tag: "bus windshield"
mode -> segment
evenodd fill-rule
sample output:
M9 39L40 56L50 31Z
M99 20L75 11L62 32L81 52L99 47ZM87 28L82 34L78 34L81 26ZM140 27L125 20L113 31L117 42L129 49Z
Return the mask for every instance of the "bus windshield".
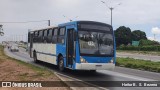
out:
M79 31L78 33L79 37L80 51L81 55L98 55L113 56L113 35L112 33L104 32L106 31L102 32L95 32L90 30L86 31L87 30L83 31Z

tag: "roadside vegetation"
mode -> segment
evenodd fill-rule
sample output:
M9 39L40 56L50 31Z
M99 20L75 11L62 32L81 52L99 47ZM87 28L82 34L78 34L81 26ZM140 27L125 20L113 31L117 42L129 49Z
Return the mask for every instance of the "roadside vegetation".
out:
M121 50L122 52L122 50L133 51L144 51L148 52L146 51L159 52L160 50L160 42L152 40L147 39L146 34L146 33L140 30L131 30L129 27L121 26L114 31L116 39L116 42L117 50Z
M51 71L50 71L46 68L44 68L32 65L21 61L7 56L5 55L3 50L5 49L1 46L0 47L0 81L62 81ZM44 89L51 90L51 89L58 90L66 90L70 89L66 87L61 87L57 88L53 87L53 88L51 87L47 87L49 88L37 88L36 90L44 90ZM15 88L14 90L22 90L22 88ZM66 84L62 82L61 84L63 85L67 85ZM23 90L28 90L27 88L23 88ZM34 90L36 89L35 88L31 88ZM11 90L13 90L13 89L12 87ZM2 89L1 87L0 90ZM10 89L6 89L9 90L10 90Z
M9 78L11 77L9 76L17 78L16 80L20 81L23 80L38 80L38 78L42 78L40 79L42 80L48 77L56 77L53 72L46 70L48 69L38 67L21 61L10 57L6 56L3 51L3 47L1 45L0 48L0 70L2 74L0 76L0 81L5 80L13 80ZM8 73L9 74L7 76L4 75L3 77L3 72ZM14 72L15 74L17 76L14 76ZM11 73L13 74L9 75Z
M156 52L160 51L160 45L156 46L124 46L122 45L116 49L121 50L135 51L158 51Z
M139 45L137 46L125 45L123 44L117 47L117 50L122 50L135 51L153 51L157 52L160 51L160 44L159 43L155 41L147 40L142 39L142 40L139 41Z
M143 60L130 58L117 58L116 65L117 66L130 68L135 69L143 70L155 72L159 72L160 74L160 62L155 62Z
M120 52L124 53L128 53L137 54L149 55L160 56L160 52L158 51L141 51L129 50L117 50L117 53L122 53Z

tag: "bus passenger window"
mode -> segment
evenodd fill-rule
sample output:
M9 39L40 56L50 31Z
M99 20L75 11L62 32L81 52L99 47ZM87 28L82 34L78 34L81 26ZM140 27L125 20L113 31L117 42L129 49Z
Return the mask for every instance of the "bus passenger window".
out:
M54 29L54 34L52 38L52 43L57 43L57 39L58 29L56 29L58 28Z
M28 43L30 43L30 37L31 35L30 34L32 33L28 32Z
M53 29L49 29L48 34L47 43L51 43L52 41Z
M58 43L64 43L65 30L65 28L60 28L59 31L58 39Z
M38 40L39 43L42 43L43 41L43 31L39 31Z
M35 31L33 35L33 42L37 43L38 41L38 31Z
M47 43L47 40L48 30L46 30L44 31L44 35L43 42L46 43Z

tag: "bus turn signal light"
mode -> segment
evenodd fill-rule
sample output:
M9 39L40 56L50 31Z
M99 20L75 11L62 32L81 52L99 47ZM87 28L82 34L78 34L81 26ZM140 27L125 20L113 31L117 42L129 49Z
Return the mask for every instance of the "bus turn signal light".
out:
M80 57L81 64L82 63L88 63L84 58Z

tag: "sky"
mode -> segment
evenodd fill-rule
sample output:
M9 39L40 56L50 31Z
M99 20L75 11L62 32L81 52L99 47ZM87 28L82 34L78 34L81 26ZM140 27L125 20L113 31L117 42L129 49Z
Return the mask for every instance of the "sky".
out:
M141 30L145 32L146 32L148 39L160 41L160 13L159 9L160 5L160 0L102 0L106 3L105 4L101 2L101 0L0 0L0 24L2 24L5 35L2 37L0 37L0 41L9 40L26 40L27 37L27 33L29 29L38 29L42 28L47 27L48 23L47 21L43 21L44 20L51 20L51 26L55 26L59 24L67 22L71 19L75 21L80 20L85 20L102 22L110 24L111 23L110 18L111 20L111 12L109 8L107 7L114 7L113 14L113 26L114 30L121 26L125 26L131 28L132 31L137 30ZM4 23L7 22L25 22L27 21L42 21L44 22L19 23ZM121 5L117 4L121 3Z

